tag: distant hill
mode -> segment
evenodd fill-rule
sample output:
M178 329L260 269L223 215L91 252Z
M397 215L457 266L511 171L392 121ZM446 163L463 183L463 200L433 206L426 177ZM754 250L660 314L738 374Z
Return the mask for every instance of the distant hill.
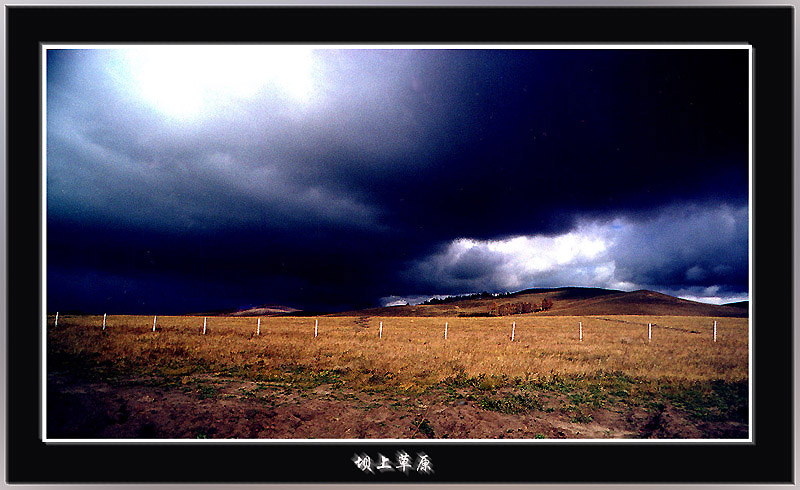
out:
M530 303L535 306L540 305L545 298L553 302L552 309L521 315L564 316L608 315L661 315L694 316L747 317L747 310L737 306L707 304L678 298L648 290L642 290L627 292L597 288L564 287L549 289L530 289L496 298L468 299L433 305L399 306L376 308L331 314L330 316L471 316L487 316L494 305L521 303Z
M230 316L277 316L295 313L300 311L298 309L286 306L276 305L264 305L241 310L231 313Z
M724 306L728 306L745 309L749 309L749 301L739 301L741 302L728 303L724 304Z
M622 292L603 296L599 298L576 301L572 304L564 304L559 308L555 300L552 310L540 313L544 315L595 315L600 314L619 315L623 314L636 315L662 315L695 316L746 317L747 312L735 307L710 304L687 300L648 290L640 290L629 292Z
M236 317L245 316L271 316L296 315L302 311L298 309L281 305L262 305L244 309L239 309L217 310L204 313L195 314L195 315L218 316L232 316Z

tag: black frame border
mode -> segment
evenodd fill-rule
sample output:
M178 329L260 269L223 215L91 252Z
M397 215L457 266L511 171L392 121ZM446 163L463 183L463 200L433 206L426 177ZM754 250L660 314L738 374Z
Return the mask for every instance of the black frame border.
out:
M377 482L615 483L789 483L794 481L793 263L792 233L794 8L788 7L208 7L53 7L6 6L7 137L7 306L6 478L9 483L270 483ZM754 50L754 206L753 307L755 383L754 398L754 444L697 443L624 443L502 444L351 443L95 444L43 444L40 439L40 326L30 318L41 309L41 252L40 43L194 42L431 43L750 43ZM429 454L436 472L428 475L364 474L350 461L354 453L392 454L399 449Z

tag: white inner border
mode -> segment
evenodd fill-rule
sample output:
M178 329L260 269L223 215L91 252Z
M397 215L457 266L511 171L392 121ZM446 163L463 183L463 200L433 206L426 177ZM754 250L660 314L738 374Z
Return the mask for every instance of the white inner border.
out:
M247 443L264 444L284 443L297 444L376 444L397 443L411 446L421 444L460 444L464 443L485 444L551 444L555 443L586 444L598 443L609 444L651 443L658 444L752 444L754 439L753 414L754 373L753 354L753 307L755 295L753 285L753 223L754 219L753 210L754 189L753 184L753 47L748 44L511 44L301 44L230 43L212 44L167 44L171 46L213 46L268 45L322 49L399 49L436 50L440 49L527 50L531 49L546 50L681 50L743 49L748 51L749 94L748 141L749 195L748 209L749 291L748 339L749 401L748 439L500 439L248 439L54 439L46 437L47 377L46 352L47 306L47 270L46 257L47 229L46 225L47 201L47 50L52 49L121 49L134 47L158 49L161 45L123 44L43 44L41 46L41 94L42 208L41 230L42 242L41 250L42 298L40 317L42 322L41 341L42 378L40 387L42 396L40 436L45 444L95 444L99 443L132 444L215 444Z

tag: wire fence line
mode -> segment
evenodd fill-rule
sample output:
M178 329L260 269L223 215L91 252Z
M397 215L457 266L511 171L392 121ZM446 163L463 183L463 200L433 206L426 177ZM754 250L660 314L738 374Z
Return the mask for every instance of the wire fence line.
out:
M604 321L618 323L622 323L641 326L645 326L652 325L652 327L657 327L670 330L682 331L687 333L698 334L703 333L696 330L692 330L683 328L664 325L648 322L648 323L628 321L628 320L615 319L611 319L599 317L589 317L591 318Z
M668 330L672 330L692 334L702 334L703 332L698 330L678 327L650 322L640 322L616 318L608 318L597 316L588 316L584 319L598 320L611 323L632 325L645 327L650 326ZM355 319L355 324L368 329L373 318L362 316ZM69 320L73 320L74 315L62 315L59 322L53 324L57 328L60 322L62 327L71 324L75 324ZM158 330L165 330L169 331L176 330L183 330L186 326L178 326L166 324L162 324ZM256 335L260 335L261 331L261 317L249 317L253 322L255 326L256 318L258 323L256 328L257 332ZM240 320L236 323L243 323L244 318L240 317L214 317L226 320ZM105 314L103 317L103 330L105 330ZM97 316L95 315L78 315L79 317L90 316ZM139 327L139 325L130 325L129 323L128 327ZM190 318L203 318L202 316L198 317L191 315ZM315 319L315 330L318 328L316 323L317 319ZM203 330L205 331L206 327L204 320ZM536 325L526 325L529 327L536 327ZM145 317L142 315L132 315L136 317L140 316ZM234 326L229 324L226 328ZM445 330L445 339L447 338L447 334ZM521 317L520 320L525 319L525 317ZM515 319L512 324L516 324ZM515 325L511 327L513 331ZM148 330L152 328L148 326ZM98 316L98 319L102 317ZM520 326L526 326L524 324ZM567 325L562 326L567 327ZM512 341L514 340L512 336ZM155 315L154 322L155 324Z

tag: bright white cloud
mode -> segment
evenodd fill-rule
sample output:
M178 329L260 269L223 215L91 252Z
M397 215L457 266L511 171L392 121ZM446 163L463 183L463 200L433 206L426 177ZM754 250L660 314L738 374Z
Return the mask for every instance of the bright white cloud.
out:
M613 237L608 226L595 223L585 223L569 233L557 236L519 236L501 240L479 240L464 238L453 241L444 252L429 259L417 266L426 270L430 277L449 278L454 280L457 289L470 289L474 290L497 289L514 290L532 286L548 276L554 281L565 281L575 285L595 285L599 282L607 283L613 279L614 263L608 260L607 252L613 245Z

